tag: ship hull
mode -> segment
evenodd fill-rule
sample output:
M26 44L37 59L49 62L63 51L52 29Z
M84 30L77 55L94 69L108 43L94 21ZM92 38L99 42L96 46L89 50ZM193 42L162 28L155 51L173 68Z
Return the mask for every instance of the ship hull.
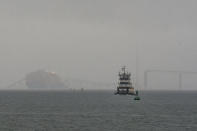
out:
M133 87L127 88L129 87L117 87L117 90L115 94L118 95L135 95L135 91Z

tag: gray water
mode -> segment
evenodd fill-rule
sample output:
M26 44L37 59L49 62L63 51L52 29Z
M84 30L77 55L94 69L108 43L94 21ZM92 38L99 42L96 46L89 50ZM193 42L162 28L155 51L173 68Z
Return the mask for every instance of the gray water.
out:
M125 96L113 95L113 93L108 91L93 91L77 92L55 91L0 91L0 130L3 131L193 131L197 131L197 92L156 92L158 91L150 92L140 92L142 100L140 101L134 101L132 96Z

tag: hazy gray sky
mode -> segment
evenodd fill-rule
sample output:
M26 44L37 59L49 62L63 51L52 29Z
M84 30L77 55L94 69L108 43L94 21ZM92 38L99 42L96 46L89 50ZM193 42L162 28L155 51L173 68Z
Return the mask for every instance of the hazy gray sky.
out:
M134 74L136 65L135 61L136 49L136 44L138 44L140 57L139 65L141 79L144 70L149 69L188 70L197 71L197 63L196 59L197 53L197 15L196 0L104 0L1 0L0 3L0 84L1 87L21 78L27 73L39 69L46 69L55 71L63 77L68 77L84 79L95 81L111 82L116 81L119 68L123 65L127 65Z

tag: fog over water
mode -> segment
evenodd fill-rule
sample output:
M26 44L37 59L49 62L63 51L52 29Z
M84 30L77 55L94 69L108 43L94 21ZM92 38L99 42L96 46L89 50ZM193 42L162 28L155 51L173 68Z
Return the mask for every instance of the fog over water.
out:
M136 44L138 47L138 71L139 87L143 88L144 71L152 69L163 70L171 70L192 71L197 72L197 63L196 59L197 53L197 18L196 14L197 10L196 6L197 2L196 0L131 0L16 0L1 0L0 5L0 88L8 85L24 77L25 74L39 69L44 69L56 72L64 79L71 78L100 82L112 83L117 81L117 73L122 65L126 65L135 77L136 67ZM195 89L197 75L193 74L192 75L186 74L189 76L184 75L185 83L184 81L185 88ZM170 74L166 77L166 81L173 80L171 86L177 88L176 77ZM165 86L164 89L172 89L171 87ZM166 83L159 79L160 83ZM152 74L153 78L157 77Z

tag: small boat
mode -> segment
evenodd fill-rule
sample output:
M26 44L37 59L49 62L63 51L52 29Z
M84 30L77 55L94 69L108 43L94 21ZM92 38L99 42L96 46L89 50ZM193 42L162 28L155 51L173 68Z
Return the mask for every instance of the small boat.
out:
M135 95L134 100L140 100L142 99L138 96L136 96Z
M141 99L138 94L139 94L138 90L136 90L136 94L135 95L134 100L141 100Z

